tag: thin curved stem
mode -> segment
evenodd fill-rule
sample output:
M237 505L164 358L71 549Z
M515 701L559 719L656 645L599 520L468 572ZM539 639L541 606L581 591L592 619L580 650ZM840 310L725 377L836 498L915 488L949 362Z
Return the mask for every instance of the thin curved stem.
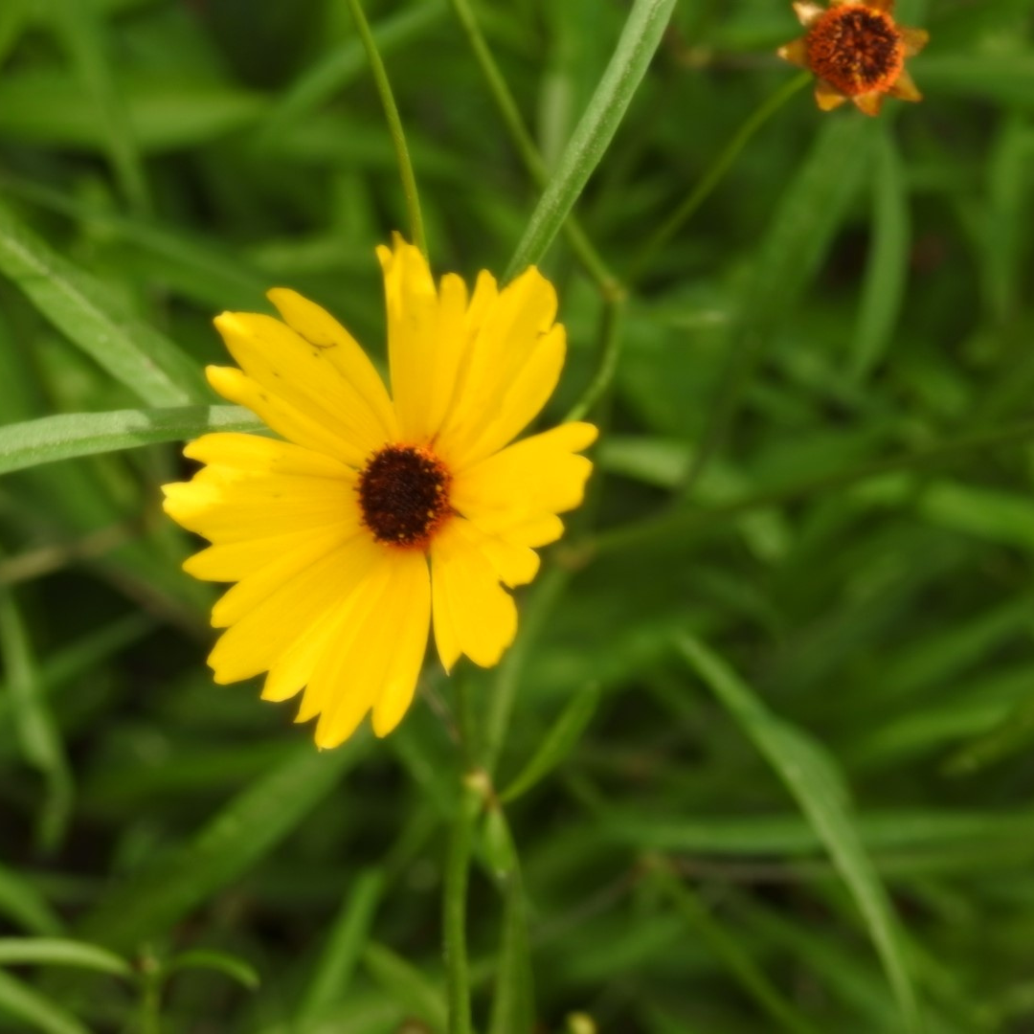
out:
M605 299L603 315L603 326L601 338L600 363L595 375L579 399L564 418L565 421L575 421L583 419L594 407L608 390L616 372L621 352L623 340L622 330L623 302L615 298Z
M412 241L426 258L427 248L424 227L415 176L402 124L386 70L359 0L347 0L361 40L366 51L377 90L379 94L395 149L409 217Z
M658 251L665 246L699 208L719 183L752 137L789 99L813 79L811 72L805 72L788 81L782 88L767 98L748 118L714 161L694 189L662 226L650 238L633 261L625 279L629 284L637 281Z

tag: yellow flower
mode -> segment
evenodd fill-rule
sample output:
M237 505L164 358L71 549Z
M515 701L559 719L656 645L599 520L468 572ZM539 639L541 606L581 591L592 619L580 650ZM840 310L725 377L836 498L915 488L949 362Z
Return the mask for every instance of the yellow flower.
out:
M815 2L796 2L792 4L800 21L807 29L805 36L781 48L778 55L791 63L811 71L817 76L815 98L821 110L831 110L850 100L866 115L877 116L887 94L909 102L923 99L905 66L905 59L921 51L928 41L927 31L898 25L893 18L894 0L868 0L861 2L831 0L828 9Z
M373 730L381 737L396 727L412 701L432 621L439 658L448 671L463 653L480 666L494 666L516 634L518 612L506 588L530 583L540 566L536 549L559 539L564 528L557 514L579 506L592 464L578 453L594 441L597 431L587 423L569 423L510 444L538 414L556 387L565 356L565 329L554 322L557 303L553 287L532 267L502 290L490 274L482 271L471 296L460 276L445 275L437 288L422 254L396 236L393 249L378 248L386 289L391 397L370 360L347 331L323 309L290 290L276 289L268 295L282 317L227 312L214 321L239 368L209 367L208 381L224 398L250 408L286 441L244 434L214 433L188 444L184 455L207 464L189 482L165 485L167 514L213 543L184 565L197 578L236 583L213 608L212 625L226 629L208 659L219 684L267 673L262 697L281 702L303 691L297 722L319 717L314 736L319 747L335 747L351 735L371 708Z

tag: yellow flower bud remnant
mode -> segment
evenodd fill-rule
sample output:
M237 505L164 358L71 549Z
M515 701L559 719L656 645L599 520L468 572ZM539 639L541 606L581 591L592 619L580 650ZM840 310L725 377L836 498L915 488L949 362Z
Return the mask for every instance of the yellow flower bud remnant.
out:
M812 71L817 77L815 95L818 106L827 112L850 100L864 113L871 116L878 115L886 95L913 102L921 100L921 96L905 66L905 59L919 52L928 42L927 31L898 25L893 18L894 0L871 0L861 3L844 0L831 0L828 8L813 2L794 2L794 10L807 31L804 36L779 49L778 55L792 64Z

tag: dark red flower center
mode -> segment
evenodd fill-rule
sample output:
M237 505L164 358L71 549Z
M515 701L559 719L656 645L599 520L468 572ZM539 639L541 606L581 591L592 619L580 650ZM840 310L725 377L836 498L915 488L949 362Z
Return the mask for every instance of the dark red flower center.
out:
M450 474L441 462L426 449L414 446L392 444L381 449L369 460L360 474L357 487L363 521L378 541L399 547L424 548L434 532L452 512L449 500Z
M885 91L896 81L904 66L905 49L900 32L892 18L883 11L860 4L844 4L827 9L811 26L806 37L809 66L813 72L848 96Z

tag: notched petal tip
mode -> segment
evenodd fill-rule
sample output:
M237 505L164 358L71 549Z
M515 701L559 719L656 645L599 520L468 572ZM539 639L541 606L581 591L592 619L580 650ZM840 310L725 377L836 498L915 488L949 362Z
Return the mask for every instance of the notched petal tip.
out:
M792 4L795 13L802 25L809 26L824 13L824 9L820 4L812 2L808 0L799 0Z
M929 41L929 35L928 31L924 29L905 27L899 27L900 34L905 47L905 52L906 56L913 56L917 54L925 48Z
M818 107L823 111L831 111L843 105L847 100L847 96L825 80L820 79L816 81L814 96Z
M898 78L889 91L890 95L907 102L918 102L922 100L922 96L915 84L910 74L906 71L902 71Z
M856 107L863 113L868 116L873 117L878 116L882 108L885 94L878 92L870 92L872 93L861 94L851 98Z

